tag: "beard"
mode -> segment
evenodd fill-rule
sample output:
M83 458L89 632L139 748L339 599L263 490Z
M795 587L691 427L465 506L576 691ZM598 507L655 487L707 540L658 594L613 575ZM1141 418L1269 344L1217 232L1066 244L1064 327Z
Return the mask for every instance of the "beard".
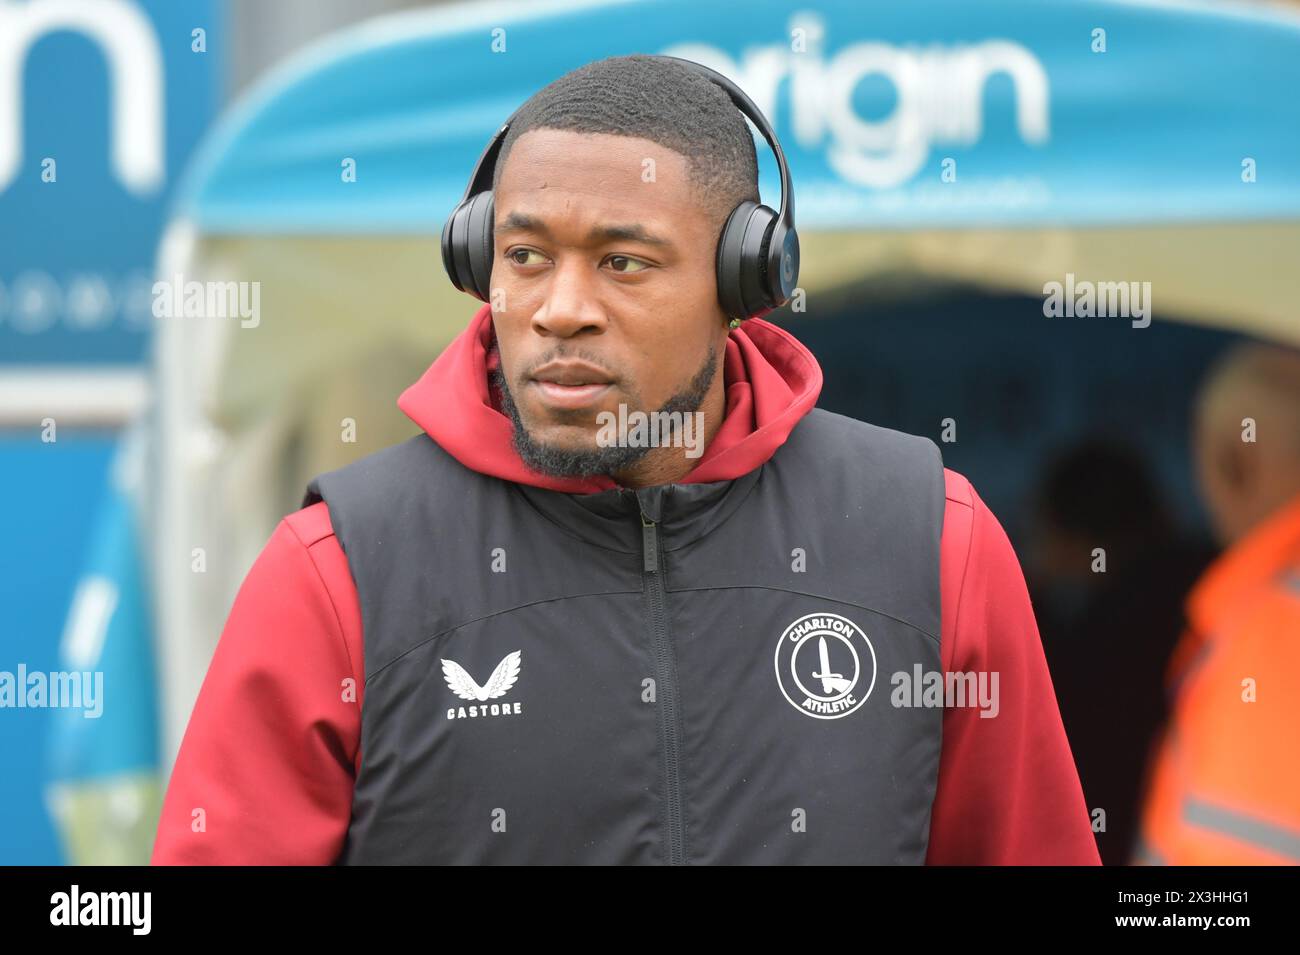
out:
M610 475L626 470L655 448L651 446L597 446L571 449L542 443L534 439L525 426L499 364L489 371L491 385L500 396L501 406L513 424L513 445L527 467L548 476L585 478L600 475ZM706 358L687 384L664 403L658 411L662 413L693 413L701 408L717 370L716 347L710 343ZM678 429L674 423L670 431L674 437Z

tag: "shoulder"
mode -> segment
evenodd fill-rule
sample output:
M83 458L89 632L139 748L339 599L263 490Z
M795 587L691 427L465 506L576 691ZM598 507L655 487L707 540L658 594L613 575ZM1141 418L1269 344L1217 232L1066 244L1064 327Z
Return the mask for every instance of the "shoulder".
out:
M833 465L848 480L891 496L911 496L910 492L918 492L937 512L942 498L943 480L942 456L936 443L927 437L888 428L814 407L792 432L789 439L790 450L785 457L798 465L812 464L824 471L827 465Z
M791 435L801 435L803 443L820 445L817 450L822 453L838 448L845 454L858 455L865 446L874 457L884 459L905 459L934 466L938 464L943 476L944 510L944 540L954 545L964 545L969 542L973 520L977 510L986 508L965 476L942 465L942 456L937 444L930 438L884 427L819 408L813 408Z
M906 452L939 455L938 446L929 438L873 424L859 419L818 408L812 408L794 430L793 435L802 434L805 439L836 439L847 442L846 448L855 448L865 445L887 452Z
M333 470L322 473L311 481L312 486L324 480L369 483L377 481L387 484L409 483L411 467L425 468L438 466L442 461L455 461L426 433L422 432L405 440L369 453Z
M1032 620L1032 611L1022 570L1014 549L1000 522L969 480L958 472L945 468L945 513L941 547L941 594L945 664L961 643L968 652L973 645L1012 640L1015 629L1011 624L1016 619ZM988 628L992 617L1003 619L1005 626L996 630Z
M351 597L352 583L350 571L341 545L335 533L328 505L320 500L287 515L281 521L272 537L272 548L278 537L282 539L281 547L304 553L314 573L315 582L326 591L337 605L341 600L341 594Z
M348 560L335 534L327 503L319 501L286 515L277 526L267 551L279 537L285 546L306 556L300 564L290 562L287 556L281 558L287 572L275 575L279 586L293 593L295 577L288 571L295 566L302 566L301 600L305 603L317 595L322 603L328 605L355 674L360 675L364 669L363 626L359 601Z
M404 511L403 503L415 492L448 486L446 461L456 462L424 432L406 440L370 453L333 470L318 474L307 483L299 512L292 516L291 526L301 534L305 545L322 540L325 535L337 535L341 547L358 528L381 523L384 515Z
M301 546L309 549L324 541L328 547L328 541L334 538L334 532L330 519L328 507L322 500L302 508L284 517L283 522Z
M944 472L946 506L948 513L959 513L963 511L968 514L973 513L976 499L972 485L966 477L957 472L945 467Z
M403 441L371 453L333 470L316 475L308 484L302 503L303 508L323 500L335 507L341 504L369 519L400 510L404 503L433 494L453 498L464 493L483 477L459 462L426 433L422 432ZM340 512L332 510L334 527L347 540L349 526L340 527Z
M1009 560L1016 563L1014 551L1002 526L968 479L952 469L944 468L945 490L945 508L942 546L944 578L960 588L970 570L978 565L1003 565ZM1015 569L1018 578L1019 570L1017 561Z

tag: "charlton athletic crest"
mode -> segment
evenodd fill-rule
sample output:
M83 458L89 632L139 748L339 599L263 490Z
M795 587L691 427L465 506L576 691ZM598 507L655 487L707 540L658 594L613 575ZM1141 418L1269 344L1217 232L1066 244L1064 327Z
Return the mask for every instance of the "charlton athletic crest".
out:
M775 664L777 680L784 696L801 713L819 719L834 719L843 717L857 710L871 693L876 677L875 651L860 627L846 618L833 613L814 613L806 615L791 623L781 635L776 651Z

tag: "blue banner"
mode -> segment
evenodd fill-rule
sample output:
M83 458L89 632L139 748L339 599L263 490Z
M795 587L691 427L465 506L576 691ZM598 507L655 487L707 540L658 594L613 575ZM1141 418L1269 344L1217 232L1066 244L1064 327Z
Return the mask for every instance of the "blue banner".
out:
M904 4L845 0L754 0L743 5L695 0L465 6L390 17L322 43L282 69L226 120L185 184L178 211L207 231L434 232L463 192L468 173L490 136L513 108L554 78L595 58L637 52L676 54L710 65L738 81L774 122L793 170L800 228L924 227L1294 219L1300 214L1300 14L1226 4L1084 0L917 0ZM775 175L769 160L762 182L765 199L775 202Z
M222 29L217 0L32 0L18 3L0 0L0 364L131 364L143 359L150 329L154 256L176 176L219 106Z

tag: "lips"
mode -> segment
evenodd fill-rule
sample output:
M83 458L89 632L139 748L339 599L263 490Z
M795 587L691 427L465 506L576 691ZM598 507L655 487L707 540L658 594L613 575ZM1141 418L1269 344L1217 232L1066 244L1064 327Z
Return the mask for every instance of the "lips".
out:
M536 381L568 386L576 386L592 384L608 384L613 381L613 377L596 366L581 362L551 362L536 370L531 377Z
M532 381L532 386L536 388L546 404L556 408L579 409L593 404L612 386L602 383L596 383L577 385L567 385L544 381Z
M594 403L611 387L613 379L609 374L596 366L581 362L552 362L536 370L529 383L538 393L544 403L554 408L571 410L585 407Z

